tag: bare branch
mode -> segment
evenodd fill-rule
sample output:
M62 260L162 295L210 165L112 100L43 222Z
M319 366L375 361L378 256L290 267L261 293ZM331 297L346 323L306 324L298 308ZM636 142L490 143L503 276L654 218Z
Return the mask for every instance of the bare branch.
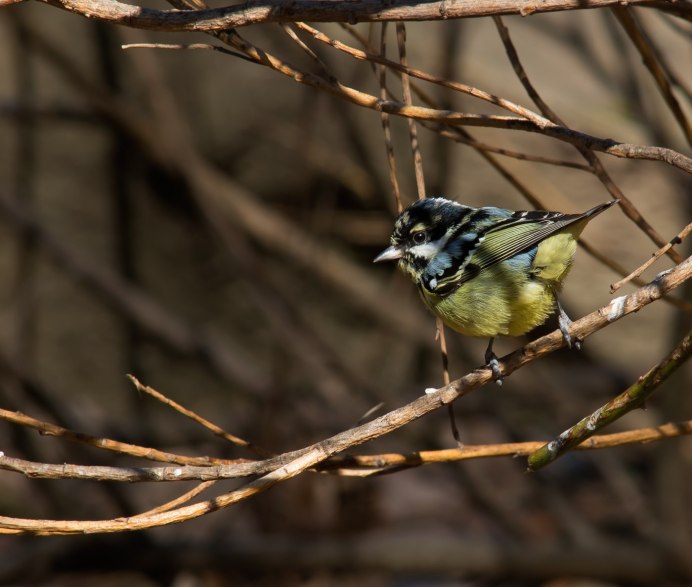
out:
M677 235L664 246L657 251L643 264L621 280L611 285L610 288L611 293L613 293L619 289L625 284L639 276L647 269L658 259L662 256L673 246L682 242L692 231L692 223L690 223Z
M78 442L97 448L150 460L172 463L206 466L215 463L231 463L236 462L225 459L216 459L209 457L191 457L165 452L150 448L117 441L73 431L57 425L42 421L18 412L14 412L0 408L0 419L9 422L37 430L40 434L45 435L59 437Z
M137 390L150 396L170 407L179 413L199 424L210 431L217 436L233 444L244 447L263 457L267 457L271 456L271 452L256 446L250 442L227 432L217 425L209 421L164 395L150 386L143 385L137 378L132 375L127 375Z
M142 513L138 514L140 516L147 516L152 515L177 508L183 504L188 502L215 484L215 480L201 482L197 486L174 499Z

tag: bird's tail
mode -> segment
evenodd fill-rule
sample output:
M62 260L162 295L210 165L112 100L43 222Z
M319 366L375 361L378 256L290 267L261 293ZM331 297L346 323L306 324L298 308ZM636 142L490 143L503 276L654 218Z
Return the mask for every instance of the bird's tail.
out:
M612 206L620 202L620 199L613 199L613 200L600 204L592 208L585 212L581 215L583 219L590 219L594 217Z

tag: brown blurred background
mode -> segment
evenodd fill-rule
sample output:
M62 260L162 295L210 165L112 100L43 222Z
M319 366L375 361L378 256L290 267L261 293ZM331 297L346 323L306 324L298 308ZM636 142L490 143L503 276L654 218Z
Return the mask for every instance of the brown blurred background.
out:
M119 49L129 42L210 42L202 35L147 33L105 25L35 3L2 9L0 16L0 371L0 405L84 432L187 454L232 458L251 457L134 390L125 376L128 372L230 431L280 454L346 430L379 401L390 411L442 382L434 325L405 277L370 261L387 243L394 216L380 116L306 87L267 69L219 53ZM568 455L540 473L527 475L525 460L508 458L424 467L378 478L352 479L310 473L244 503L190 523L136 534L101 537L28 538L0 537L0 585L324 586L519 586L692 585L691 440L684 438L655 444ZM689 328L689 315L662 300L587 339L582 352L560 351L456 403L462 438L468 444L550 439L619 393L666 354ZM640 58L608 10L505 18L527 72L544 99L571 127L596 136L690 152ZM469 84L530 107L490 19L407 25L410 65ZM138 513L183 492L177 484L122 485L28 479L0 471L0 515L24 517L98 519ZM525 200L472 149L419 129L428 191L476 206L529 207ZM600 156L612 178L667 241L687 223L692 209L690 176L665 164ZM599 181L583 171L504 158L501 162L552 209L577 212L611 198ZM97 464L142 464L0 422L0 451L29 460ZM583 237L630 271L658 248L615 208L589 225ZM606 303L617 275L580 250L561 300L574 319ZM647 407L616 422L609 432L691 418L689 367L668 381ZM673 71L687 85L692 84L688 22L642 8L636 12ZM363 453L402 452L454 446L445 413L438 412L362 449ZM496 146L582 162L573 148L556 141L517 132L473 128L471 135ZM376 95L380 91L370 65L314 46L341 81ZM303 67L313 66L276 24L242 31L257 45ZM451 372L455 378L480 365L486 342L449 333ZM416 196L406 121L392 120L399 176L406 203ZM426 89L443 103L463 112L497 113L487 104L434 87ZM355 45L340 27L323 24L319 29ZM498 340L498 355L519 347L521 339ZM671 263L664 258L643 276L648 280Z

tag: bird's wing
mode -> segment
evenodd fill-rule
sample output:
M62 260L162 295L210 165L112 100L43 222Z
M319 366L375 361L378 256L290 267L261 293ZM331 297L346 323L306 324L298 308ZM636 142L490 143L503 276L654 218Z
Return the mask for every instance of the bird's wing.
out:
M482 270L504 261L529 250L537 244L568 226L580 222L586 222L620 201L612 200L598 205L583 213L577 214L567 214L558 212L538 211L527 211L515 212L510 216L489 224L476 237L473 248L465 251L463 255L450 254L457 262L457 266L447 267L439 279L434 275L427 275L424 280L424 286L428 291L437 295L447 295L455 291L458 287L476 277Z
M565 214L554 212L522 212L520 215L499 223L489 228L483 236L482 240L470 258L468 265L477 265L478 269L471 269L474 273L513 257L532 248L537 244L571 224L583 218L584 214Z
M436 282L432 293L439 295L447 295L475 277L483 270L526 251L567 226L584 218L588 214L565 214L557 212L530 211L526 212L517 212L510 217L493 224L480 234L476 248L460 261L457 271L447 271L448 275Z

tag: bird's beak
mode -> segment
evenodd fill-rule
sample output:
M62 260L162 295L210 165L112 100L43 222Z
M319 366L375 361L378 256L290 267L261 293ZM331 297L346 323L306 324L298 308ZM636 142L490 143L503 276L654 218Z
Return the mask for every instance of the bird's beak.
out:
M390 247L381 252L373 261L375 263L387 261L391 261L400 259L404 254L403 250L395 246L390 246Z

